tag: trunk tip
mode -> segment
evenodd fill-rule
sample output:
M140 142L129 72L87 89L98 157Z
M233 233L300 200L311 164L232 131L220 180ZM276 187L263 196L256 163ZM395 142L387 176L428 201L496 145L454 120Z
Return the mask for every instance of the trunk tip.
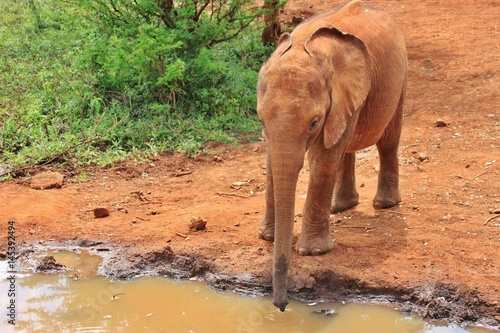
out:
M282 312L284 312L288 303L288 301L286 300L282 301L275 301L273 304Z

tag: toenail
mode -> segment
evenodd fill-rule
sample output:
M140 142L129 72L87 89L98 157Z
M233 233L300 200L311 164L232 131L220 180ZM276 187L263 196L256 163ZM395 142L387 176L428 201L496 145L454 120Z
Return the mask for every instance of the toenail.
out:
M322 255L323 253L323 251L317 248L313 249L311 253L313 256Z
M299 248L298 251L299 254L304 256L307 255L308 255L308 251L304 248Z

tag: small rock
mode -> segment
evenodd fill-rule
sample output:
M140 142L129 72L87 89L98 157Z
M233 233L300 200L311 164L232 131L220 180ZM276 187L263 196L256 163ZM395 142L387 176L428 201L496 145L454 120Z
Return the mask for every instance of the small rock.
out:
M206 228L206 223L207 223L206 219L205 219L201 217L192 217L189 223L189 229L202 230Z
M325 316L329 316L337 314L336 310L334 309L323 309L319 310L316 310L312 312L318 314Z
M49 171L50 172L44 172L37 174L31 178L30 187L34 189L40 189L45 190L43 189L61 188L63 184L64 177L61 173L57 172L53 172Z
M103 218L109 216L109 214L110 214L108 209L100 207L101 208L95 208L93 211L95 219L96 218Z
M8 174L11 170L12 169L8 168L5 166L0 165L0 175L4 175Z
M419 153L415 151L412 152L412 157L419 160L421 162L428 162L429 160L428 156L424 153Z
M444 127L448 126L448 122L447 124L443 119L437 119L435 122L435 126L438 127Z
M500 214L500 208L498 207L494 207L496 208L490 208L489 210L489 214Z

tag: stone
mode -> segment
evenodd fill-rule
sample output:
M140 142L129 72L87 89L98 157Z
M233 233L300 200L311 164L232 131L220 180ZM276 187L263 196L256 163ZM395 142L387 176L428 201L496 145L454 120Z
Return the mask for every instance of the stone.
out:
M448 122L447 124L443 119L437 119L435 122L435 126L438 127L444 127L448 126Z
M35 175L31 178L30 187L34 189L40 189L42 190L56 188L61 188L64 181L64 177L61 173L48 171L49 172L43 172Z
M99 208L95 208L93 212L95 218L103 218L109 216L109 210L107 208L103 208L101 207Z
M207 223L206 219L205 219L201 217L192 217L189 223L189 229L202 230L206 228L206 223Z
M418 159L419 161L424 163L429 161L429 158L426 153L421 153L414 151L412 153L413 158Z

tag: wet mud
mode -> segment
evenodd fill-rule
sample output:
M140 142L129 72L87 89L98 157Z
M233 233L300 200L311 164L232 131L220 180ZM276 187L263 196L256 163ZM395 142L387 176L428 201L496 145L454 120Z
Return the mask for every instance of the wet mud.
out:
M315 284L307 286L292 282L289 297L302 302L350 302L384 304L390 304L397 310L404 314L416 314L424 319L438 320L445 323L463 326L481 325L491 329L500 329L495 305L484 302L477 293L460 284L440 283L412 288L383 288L366 285L355 279L325 271L323 273L313 276ZM271 273L264 275L253 272L230 274L219 271L212 258L190 252L184 253L175 253L171 247L145 247L117 246L108 242L85 240L62 242L48 242L42 245L38 244L33 246L25 245L18 258L28 260L36 254L55 249L75 251L84 250L104 258L97 273L119 280L126 280L142 276L161 276L179 280L186 279L194 279L202 281L215 290L236 292L245 295L272 295ZM49 255L42 258L38 263L34 263L37 272L54 273L65 271L66 267L55 261L54 257Z

